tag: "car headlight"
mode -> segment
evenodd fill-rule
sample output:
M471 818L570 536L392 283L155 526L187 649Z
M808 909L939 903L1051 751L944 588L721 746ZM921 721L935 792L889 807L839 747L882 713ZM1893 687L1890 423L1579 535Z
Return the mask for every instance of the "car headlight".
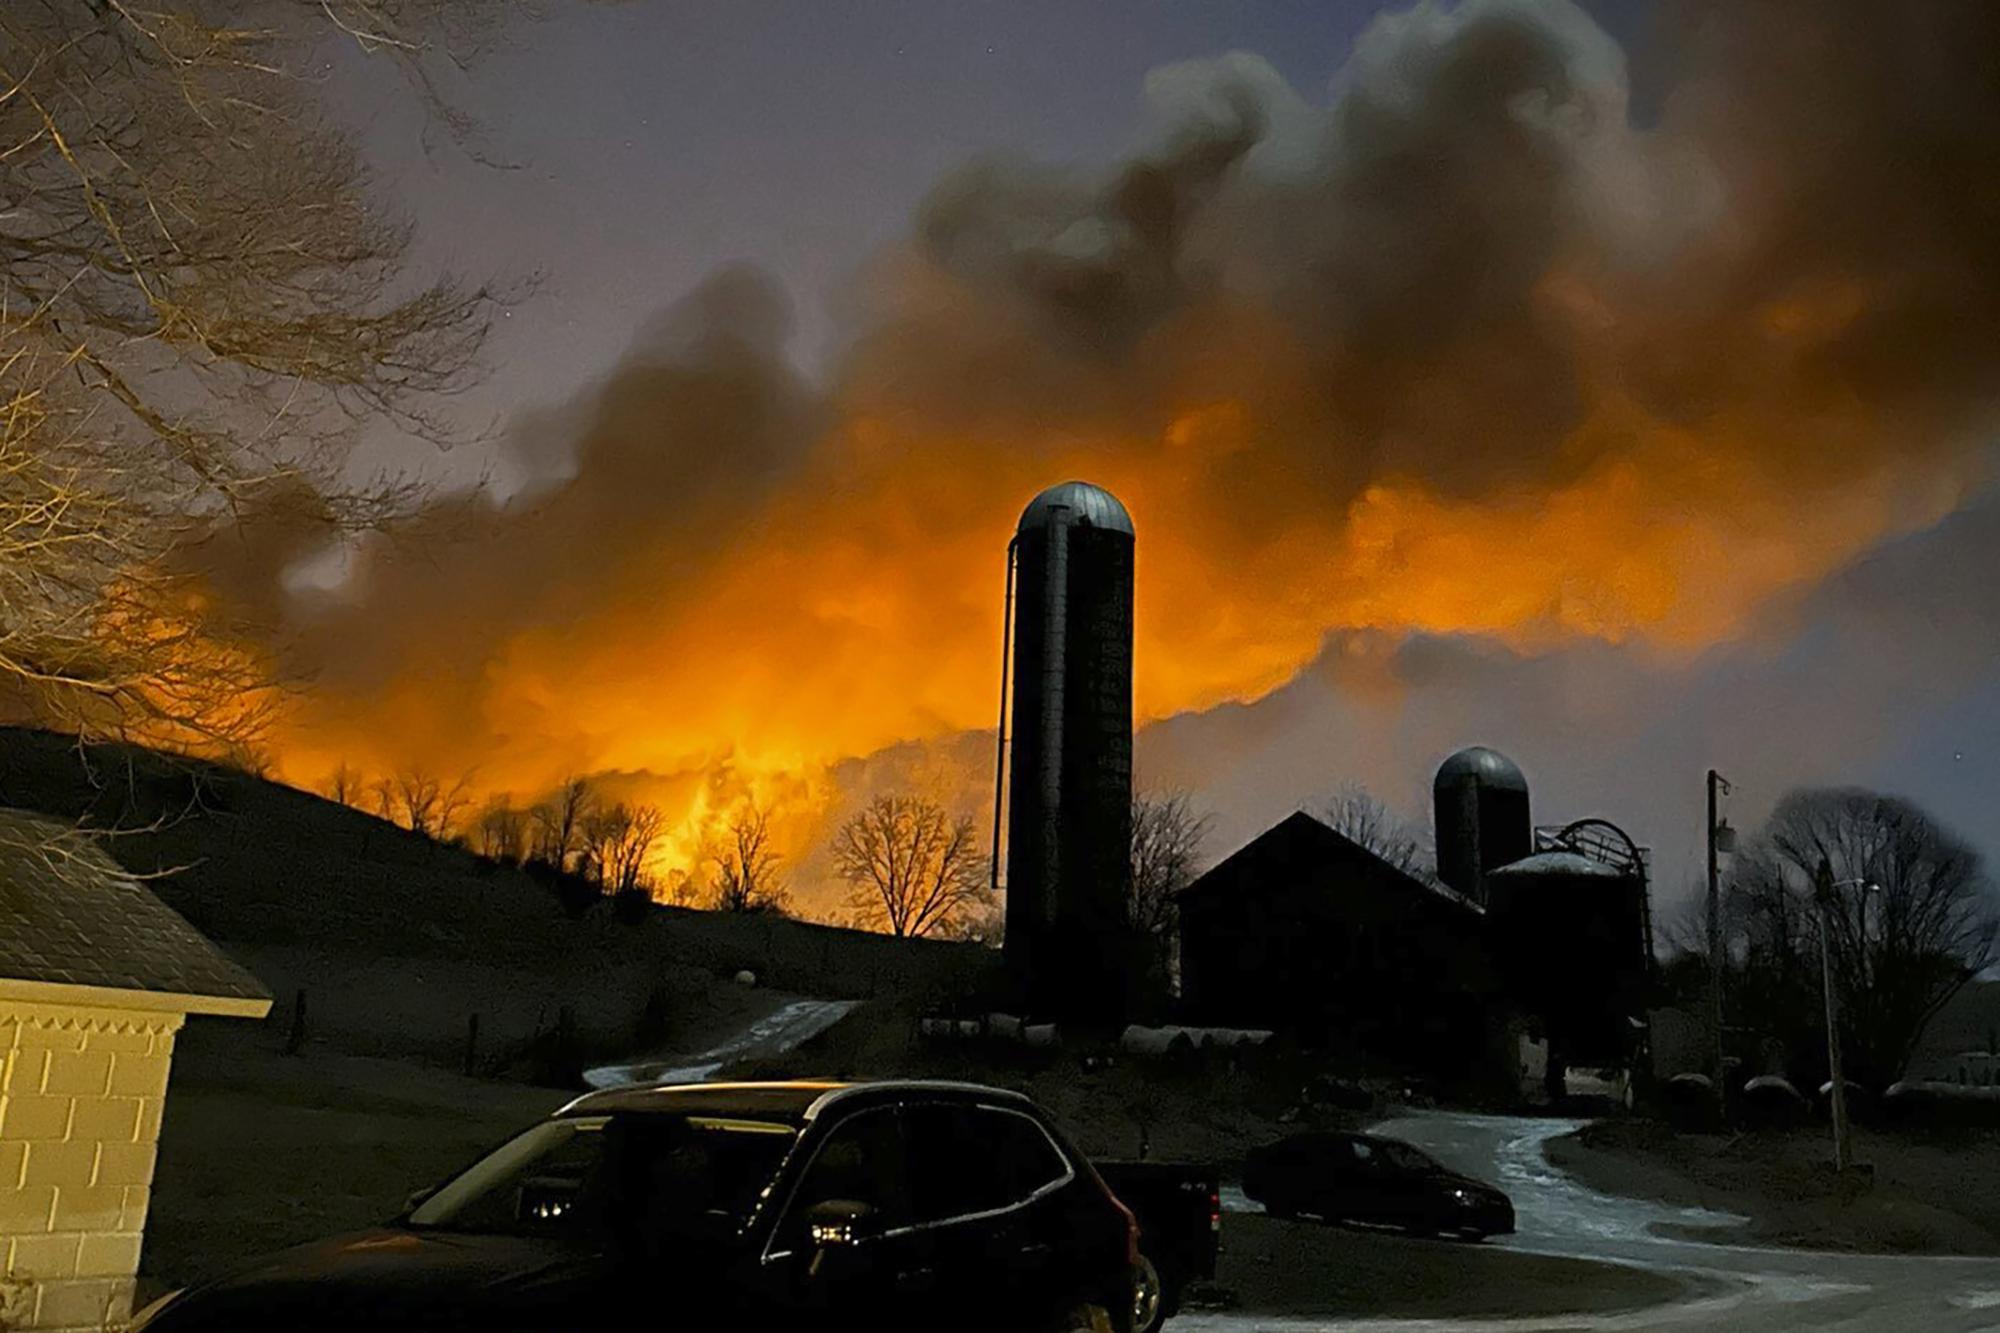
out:
M174 1289L160 1296L135 1313L127 1324L123 1325L123 1333L140 1333L160 1315L169 1305L181 1295L184 1289Z
M1453 1188L1452 1193L1453 1199L1462 1206L1471 1206L1477 1202L1476 1196L1471 1192L1462 1188Z

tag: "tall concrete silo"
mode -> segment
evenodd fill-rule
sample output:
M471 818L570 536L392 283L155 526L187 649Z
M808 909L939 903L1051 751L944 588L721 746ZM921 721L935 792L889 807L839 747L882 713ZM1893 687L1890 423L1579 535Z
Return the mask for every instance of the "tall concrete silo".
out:
M1475 901L1484 901L1486 874L1529 855L1534 848L1528 785L1520 769L1509 758L1485 746L1473 746L1456 752L1441 765L1434 779L1435 837L1439 879Z
M1129 982L1119 963L1128 953L1129 842L1131 818L1134 530L1129 513L1108 490L1073 480L1042 491L1024 510L1009 548L1013 701L1007 717L1003 665L1003 781L1006 794L1006 955L1035 1002L1076 1016L1113 1016Z

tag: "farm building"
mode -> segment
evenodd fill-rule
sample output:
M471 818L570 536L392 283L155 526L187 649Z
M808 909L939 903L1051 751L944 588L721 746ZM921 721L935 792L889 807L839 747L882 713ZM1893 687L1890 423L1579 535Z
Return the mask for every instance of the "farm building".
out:
M1212 1025L1281 1028L1314 1040L1336 1040L1385 1057L1421 1052L1424 1060L1448 1064L1473 1059L1485 1037L1485 1017L1494 984L1486 954L1482 910L1463 894L1393 866L1308 813L1296 812L1198 878L1180 897L1182 1001L1192 1021Z
M1434 779L1439 879L1398 868L1307 813L1295 812L1193 882L1179 899L1182 1002L1192 1022L1285 1030L1310 1043L1348 1046L1387 1062L1461 1072L1480 1060L1489 1073L1503 1068L1523 1036L1535 1039L1550 1092L1559 1091L1568 1067L1627 1067L1643 1058L1651 946L1644 852L1617 826L1596 818L1542 828L1532 825L1527 781L1505 755L1475 746L1448 757Z
M272 1003L261 985L119 867L91 839L57 823L0 809L0 1328L26 1330L101 1330L129 1313L176 1033L190 1013L262 1018Z

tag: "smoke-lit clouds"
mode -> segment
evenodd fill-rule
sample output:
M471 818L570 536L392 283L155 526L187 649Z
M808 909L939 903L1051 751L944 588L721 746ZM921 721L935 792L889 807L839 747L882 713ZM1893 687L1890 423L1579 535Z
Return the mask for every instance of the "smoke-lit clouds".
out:
M676 307L598 386L510 433L505 500L474 492L353 553L345 586L303 599L251 576L303 558L283 510L249 525L223 586L286 627L282 649L317 682L281 737L286 772L305 780L339 760L477 770L488 789L532 793L571 771L651 772L688 830L743 790L820 813L839 807L859 756L990 724L997 674L1001 553L1017 509L1041 484L1083 474L1121 494L1139 523L1139 704L1147 718L1218 708L1149 732L1139 756L1254 820L1285 789L1424 769L1433 753L1519 725L1531 773L1570 753L1646 762L1605 737L1687 732L1672 716L1731 653L1774 653L1813 625L1809 590L1886 540L1936 524L1983 485L2000 381L2000 116L1993 13L1982 5L1692 5L1669 18L1657 116L1633 123L1625 53L1567 4L1491 1L1384 15L1322 94L1296 91L1252 54L1161 70L1148 83L1158 125L1148 148L1099 173L986 160L946 178L865 282L852 341L825 384L804 384L782 359L783 303L750 275L726 274ZM1874 743L1844 723L1772 745L1809 770ZM1928 645L1903 640L1866 672L1932 676ZM1864 677L1830 655L1803 674L1835 694ZM1311 785L1301 737L1345 738Z
M1662 658L1641 645L1583 642L1545 651L1517 650L1488 638L1362 634L1337 636L1311 670L1256 704L1172 719L1141 734L1137 763L1153 782L1200 787L1222 812L1215 841L1227 851L1294 807L1322 799L1345 780L1361 779L1414 822L1429 825L1429 781L1439 760L1466 743L1491 743L1521 762L1530 779L1538 822L1604 815L1623 823L1657 850L1662 900L1676 900L1700 867L1704 770L1713 765L1737 784L1731 817L1740 826L1753 825L1789 787L1813 783L1868 782L1916 796L1997 852L1990 776L2000 759L2000 604L1981 591L2000 558L2000 505L1988 500L1918 536L1895 542L1774 611L1767 630L1711 648L1692 660Z

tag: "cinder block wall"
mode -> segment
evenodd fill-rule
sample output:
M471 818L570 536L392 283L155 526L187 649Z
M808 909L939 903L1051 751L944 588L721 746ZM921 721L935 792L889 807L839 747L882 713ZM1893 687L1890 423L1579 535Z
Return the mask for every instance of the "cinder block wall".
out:
M0 1000L0 1330L100 1330L128 1317L139 1259L175 1033L185 1019L181 1013L72 1007Z

